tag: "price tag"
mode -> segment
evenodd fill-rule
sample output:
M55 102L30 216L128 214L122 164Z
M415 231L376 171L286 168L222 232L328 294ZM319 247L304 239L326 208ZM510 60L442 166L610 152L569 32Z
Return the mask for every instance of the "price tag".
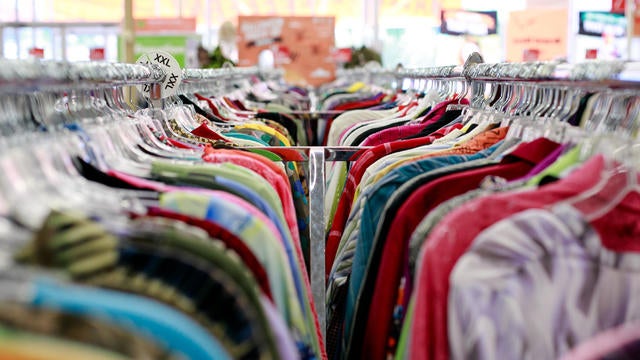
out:
M176 94L182 79L182 70L176 59L169 53L162 51L153 51L142 55L137 61L137 63L159 67L166 75L166 76L160 87L161 94L159 94L162 99ZM152 98L152 93L153 87L149 84L137 85L138 91L148 98ZM157 96L153 96L154 99Z

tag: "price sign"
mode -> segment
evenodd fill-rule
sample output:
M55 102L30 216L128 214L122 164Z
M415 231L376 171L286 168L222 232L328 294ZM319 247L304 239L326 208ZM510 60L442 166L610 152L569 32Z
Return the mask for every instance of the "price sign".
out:
M182 70L176 59L168 53L161 51L152 51L141 56L137 61L137 63L159 67L164 73L166 75L164 81L160 84L161 98L165 98L176 94L182 79ZM147 98L152 98L152 86L149 84L137 85L138 90Z

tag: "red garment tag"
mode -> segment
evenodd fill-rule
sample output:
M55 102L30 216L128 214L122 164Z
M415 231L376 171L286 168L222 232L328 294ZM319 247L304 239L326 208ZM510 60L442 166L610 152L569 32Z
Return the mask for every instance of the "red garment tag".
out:
M226 120L221 114L218 109L215 105L212 100L197 93L193 94L195 95L197 99L202 101L206 101L209 106L210 110L214 113L215 116L223 120Z
M213 130L209 128L206 124L202 124L190 132L194 135L206 138L212 140L221 140L226 142L230 142L229 141L219 134Z

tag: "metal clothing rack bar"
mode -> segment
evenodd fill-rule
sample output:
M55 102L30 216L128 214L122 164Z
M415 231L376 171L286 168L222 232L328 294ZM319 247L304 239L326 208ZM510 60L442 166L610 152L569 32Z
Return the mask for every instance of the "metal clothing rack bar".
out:
M160 70L137 64L94 62L82 62L42 61L7 60L3 59L0 62L0 93L27 91L42 91L65 87L72 87L76 89L88 89L106 86L110 87L117 86L126 86L161 82L164 76Z
M310 224L309 228L310 250L310 266L309 271L312 294L324 339L326 324L326 313L325 296L326 292L325 273L325 253L326 229L324 209L324 200L326 196L326 187L325 167L327 162L338 161L353 161L357 159L361 152L371 147L330 147L296 146L294 147L260 147L251 149L264 149L275 153L285 161L308 162L309 175L309 212Z
M608 61L588 61L581 63L573 64L554 62L508 63L484 64L473 64L463 69L463 76L469 81L483 82L506 81L532 82L554 84L566 86L592 86L597 85L611 87L640 87L640 62Z
M227 68L207 69L184 69L183 72L182 81L186 83L207 82L218 80L243 79L252 76L258 76L265 77L270 79L275 78L280 78L285 74L281 69L263 70L257 67L225 67Z
M309 226L310 238L310 280L313 299L316 306L316 310L323 340L326 338L326 303L325 296L326 292L325 281L325 216L324 212L325 184L325 150L319 147L310 149L309 154L309 214L310 222Z
M338 77L382 77L389 76L396 79L428 79L432 80L463 79L470 81L521 81L544 82L564 82L565 84L582 85L589 83L595 83L614 86L619 85L633 85L640 84L640 62L614 61L600 61L596 60L573 64L551 61L520 63L483 63L469 60L462 66L448 66L392 70L377 70L359 69L343 70L338 73Z

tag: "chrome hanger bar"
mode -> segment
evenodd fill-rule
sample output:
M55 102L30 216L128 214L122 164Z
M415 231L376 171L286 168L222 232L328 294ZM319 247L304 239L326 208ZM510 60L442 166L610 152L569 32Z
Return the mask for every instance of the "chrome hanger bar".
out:
M74 62L9 60L1 59L0 64L0 92L5 93L9 92L14 93L24 91L30 91L45 90L49 88L71 87L76 88L93 88L105 86L122 86L155 83L162 81L164 74L161 70L155 68L137 64L111 63L105 62Z
M246 78L252 76L260 76L270 78L279 78L285 75L283 69L266 70L262 70L257 67L225 67L227 68L207 69L184 69L182 81L187 83L202 82L239 78Z
M616 60L610 61L602 61L594 60L575 64L571 64L555 61L548 61L517 63L482 63L482 58L473 53L463 66L448 66L392 70L359 68L346 70L339 70L336 75L340 78L360 78L374 76L392 76L398 79L454 79L465 78L469 81L521 81L571 83L578 85L588 85L593 84L615 86L625 86L640 85L640 62L628 62Z

